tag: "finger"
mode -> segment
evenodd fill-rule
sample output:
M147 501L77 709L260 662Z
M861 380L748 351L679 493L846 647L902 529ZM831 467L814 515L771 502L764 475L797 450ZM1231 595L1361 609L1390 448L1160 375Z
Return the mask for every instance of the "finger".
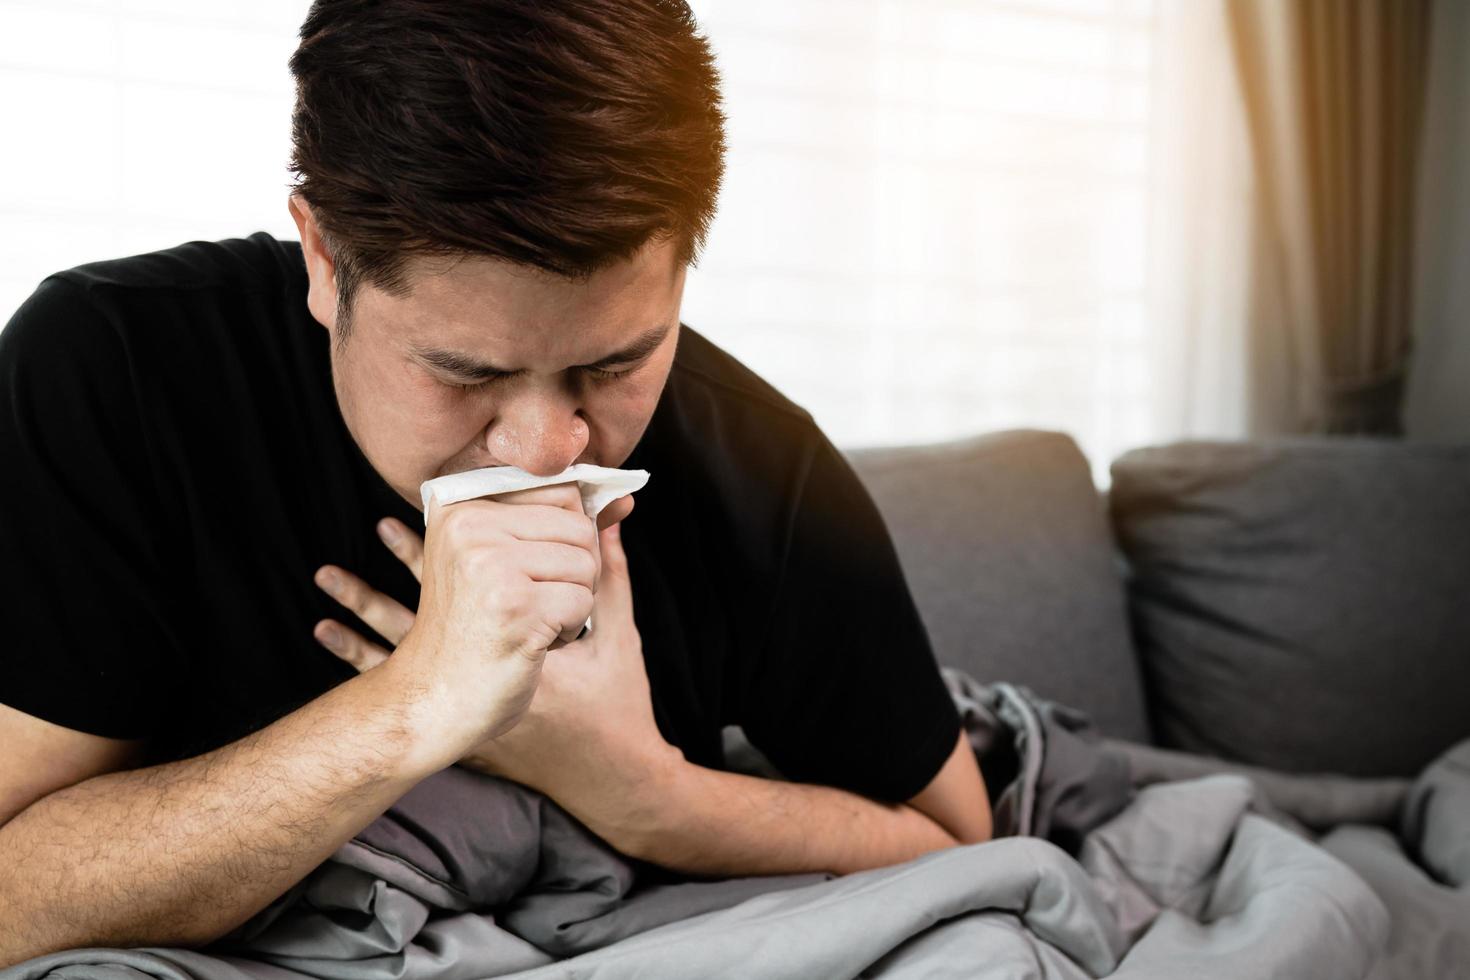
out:
M559 640L565 643L576 639L592 612L595 597L587 586L558 582L537 582L534 587L536 591L535 605L541 612L545 622L556 632L548 645L548 649Z
M593 625L595 629L602 624L632 621L631 585L626 556L621 539L621 524L614 524L600 533L600 547L602 554L601 572L594 598Z
M377 526L377 531L380 537L393 554L408 567L416 579L422 582L423 539L399 520L389 517L380 521Z
M629 494L614 500L607 504L598 515L596 523L599 530L599 541L596 558L598 562L599 580L601 576L602 550L600 533L611 527L620 526L620 522L632 512L635 503L633 495Z
M413 625L415 615L395 600L373 589L357 576L339 567L328 565L319 569L315 577L315 583L395 647L401 642Z
M579 488L575 482L533 488L494 495L488 498L500 502L518 504L544 504L581 514L585 513Z
M557 542L526 542L521 545L519 552L520 568L530 580L538 582L560 581L580 585L590 590L595 589L599 572L599 568L593 554L583 548Z
M537 504L550 506L570 513L582 518L587 518L578 483L574 482L558 484L495 495L488 499L500 502L520 505ZM588 520L591 529L589 547L596 559L595 523Z
M615 499L606 505L598 515L597 524L600 531L623 520L632 512L634 505L634 497L630 494Z
M580 508L573 510L544 503L509 505L499 500L478 498L449 505L447 509L461 508L464 515L469 515L464 522L466 533L465 544L490 542L508 535L522 541L558 541L592 550L596 548L596 526Z
M356 667L359 672L365 672L387 660L390 654L383 648L367 640L355 631L333 620L328 619L318 622L313 631L314 637L332 653Z

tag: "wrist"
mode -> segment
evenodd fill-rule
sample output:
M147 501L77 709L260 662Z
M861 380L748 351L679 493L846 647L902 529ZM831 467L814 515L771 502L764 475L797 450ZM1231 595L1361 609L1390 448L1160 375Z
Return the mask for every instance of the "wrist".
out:
M602 794L604 804L589 812L578 812L580 808L557 800L602 839L623 854L641 860L687 808L692 785L697 784L700 767L688 762L680 749L662 741L639 765L629 771L615 797L619 804L614 810L604 806L609 794Z
M437 689L432 678L408 657L399 656L406 651L400 650L378 666L360 675L359 679L372 682L376 687L375 702L379 709L394 714L401 737L396 747L396 759L402 771L411 778L422 779L455 763L475 741L473 734L459 731L457 713Z

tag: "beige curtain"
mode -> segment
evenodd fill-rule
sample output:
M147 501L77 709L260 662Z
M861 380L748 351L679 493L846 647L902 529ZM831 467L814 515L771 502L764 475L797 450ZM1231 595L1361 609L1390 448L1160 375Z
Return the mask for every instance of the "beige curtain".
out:
M1148 386L1153 399L1153 428L1147 437L1155 442L1189 438L1242 439L1249 431L1249 328L1252 318L1251 290L1255 201L1254 173L1246 114L1231 47L1225 0L1188 0L1157 5L1149 193L1150 248L1148 348L1153 359Z
M1429 0L1228 0L1232 44L1245 102L1258 185L1253 235L1250 426L1254 434L1319 432L1401 434L1403 389L1411 344L1415 192L1427 74Z

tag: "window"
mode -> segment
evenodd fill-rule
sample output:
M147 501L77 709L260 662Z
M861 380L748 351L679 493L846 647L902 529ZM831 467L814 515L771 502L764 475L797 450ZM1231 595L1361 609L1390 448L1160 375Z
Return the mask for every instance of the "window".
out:
M707 252L687 284L684 317L809 410L838 445L853 446L934 440L1011 427L1052 427L1071 433L1100 468L1117 452L1153 437L1147 299L1153 14L1151 2L1103 0L705 0L694 5L723 72L731 135L727 181Z
M730 136L727 180L707 251L688 281L683 317L807 408L840 446L928 441L1017 426L1063 429L1078 439L1104 482L1109 458L1165 434L1152 390L1162 369L1149 309L1158 11L1153 0L694 0L723 72ZM166 0L0 0L0 117L10 150L0 156L0 306L12 311L45 274L77 263L260 230L295 238L286 206L291 81L286 64L307 5L303 0L212 2Z

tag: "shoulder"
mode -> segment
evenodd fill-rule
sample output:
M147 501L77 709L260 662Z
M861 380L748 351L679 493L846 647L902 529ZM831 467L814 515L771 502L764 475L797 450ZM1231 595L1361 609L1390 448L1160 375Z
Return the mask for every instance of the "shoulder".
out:
M107 313L94 304L86 289L56 274L45 278L14 312L0 334L0 386L13 392L46 393L62 375L73 376L99 370L105 374L125 356L119 335Z
M721 545L734 563L772 573L781 566L798 512L811 505L812 481L827 479L829 457L837 454L811 414L718 345L687 325L681 325L679 345L666 389L645 438L626 465L647 468L653 476L644 493L646 502L680 518L679 526L708 541L722 535Z
M10 370L23 361L31 371L51 363L73 371L116 370L120 361L171 360L199 354L198 344L217 345L228 324L281 321L293 295L305 295L305 274L298 243L278 241L263 231L247 237L212 242L194 241L161 250L83 264L47 275L0 331L0 363Z
M752 482L774 483L788 493L792 488L793 469L801 469L824 437L811 415L743 363L688 325L681 324L676 357L660 409L664 425L677 429L677 440L684 448L687 463L701 458L719 481L753 490Z
M97 302L123 291L161 296L168 294L212 290L257 292L288 287L305 275L298 242L278 240L266 232L257 232L247 237L210 241L192 241L156 251L91 262L52 274L47 280L61 280L83 290Z
M732 521L742 532L766 537L780 557L798 541L819 541L840 551L864 535L887 535L875 502L847 456L830 439L807 410L800 407L745 365L691 328L681 325L680 345L672 378L682 456L677 462L686 475L695 468L706 484L694 487L739 516Z
M172 310L192 307L196 314L201 304L213 302L223 310L239 310L241 294L271 292L283 296L304 288L305 273L298 242L277 240L263 231L247 237L212 242L194 241L156 251L86 263L47 275L14 314L2 333L12 345L49 346L66 341L80 341L107 329L120 336L130 328L152 329L161 327Z
M711 400L740 405L761 414L781 417L797 427L815 429L815 423L808 412L796 404L736 358L688 325L682 324L670 383L676 379L687 388L705 392Z

